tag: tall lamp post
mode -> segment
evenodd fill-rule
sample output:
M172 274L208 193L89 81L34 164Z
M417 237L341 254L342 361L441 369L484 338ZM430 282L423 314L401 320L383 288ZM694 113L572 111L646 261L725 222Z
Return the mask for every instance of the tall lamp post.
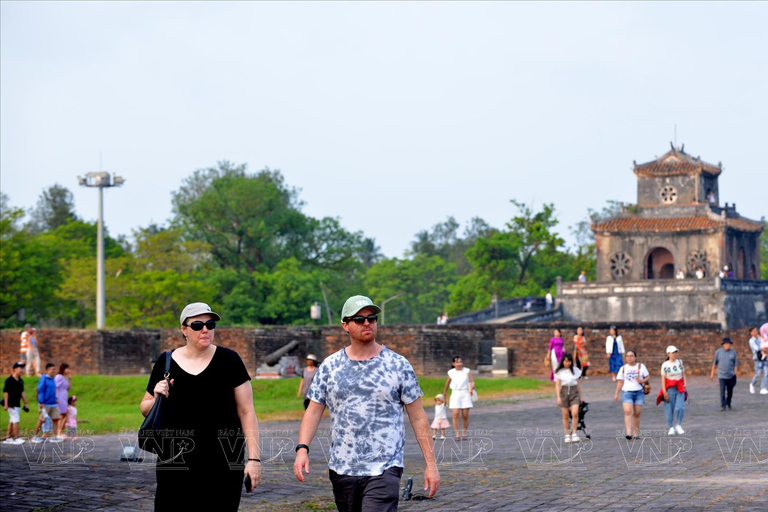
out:
M382 301L381 306L382 312L382 316L381 323L383 326L385 319L385 308L387 303L404 295L406 293L402 292L401 292Z
M105 325L105 290L104 267L103 213L103 189L122 185L125 181L122 177L118 176L111 177L109 173L104 171L100 172L93 172L87 173L85 177L78 176L78 182L82 186L99 188L99 196L97 242L97 284L96 317L97 329L104 329Z

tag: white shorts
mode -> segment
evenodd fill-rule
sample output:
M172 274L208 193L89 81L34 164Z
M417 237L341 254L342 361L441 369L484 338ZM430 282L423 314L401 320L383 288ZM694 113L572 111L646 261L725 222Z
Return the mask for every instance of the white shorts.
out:
M452 390L449 402L449 409L465 409L472 408L473 406L470 393L467 388L463 390Z
M10 418L9 423L20 423L20 407L9 407L8 410L9 416Z

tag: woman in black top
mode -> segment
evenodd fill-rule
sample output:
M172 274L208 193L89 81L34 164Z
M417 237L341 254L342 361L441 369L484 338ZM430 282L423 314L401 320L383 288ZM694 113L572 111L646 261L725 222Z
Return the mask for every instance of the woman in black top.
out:
M181 332L187 344L179 348L162 354L155 364L141 404L141 411L146 417L159 393L165 396L162 415L164 423L172 433L158 457L156 469L157 483L155 510L184 510L187 506L195 510L206 504L215 504L215 510L238 510L244 477L250 479L251 487L259 486L260 472L258 424L254 410L250 377L239 355L234 351L213 345L216 323L221 318L205 303L193 303L185 307L181 315ZM163 377L167 357L171 357L170 384ZM247 448L247 461L242 461Z

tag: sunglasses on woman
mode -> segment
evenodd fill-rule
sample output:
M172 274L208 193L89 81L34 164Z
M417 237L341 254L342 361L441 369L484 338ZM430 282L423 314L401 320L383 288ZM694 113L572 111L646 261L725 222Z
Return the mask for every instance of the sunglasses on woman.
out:
M201 331L204 326L209 330L213 330L216 326L216 322L213 320L209 320L205 322L199 321L194 321L189 324L181 324L189 327L194 331Z
M377 322L378 316L375 314L367 316L357 316L347 317L347 322L352 321L358 325L363 325L366 319L370 323L368 324L373 324Z

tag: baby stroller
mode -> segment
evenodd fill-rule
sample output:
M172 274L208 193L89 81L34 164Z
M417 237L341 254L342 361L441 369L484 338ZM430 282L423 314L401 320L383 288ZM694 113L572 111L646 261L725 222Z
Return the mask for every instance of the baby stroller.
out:
M586 431L585 416L589 409L589 404L586 402L581 402L579 406L578 419L578 425L577 430L582 432L587 439L591 439L591 435Z

